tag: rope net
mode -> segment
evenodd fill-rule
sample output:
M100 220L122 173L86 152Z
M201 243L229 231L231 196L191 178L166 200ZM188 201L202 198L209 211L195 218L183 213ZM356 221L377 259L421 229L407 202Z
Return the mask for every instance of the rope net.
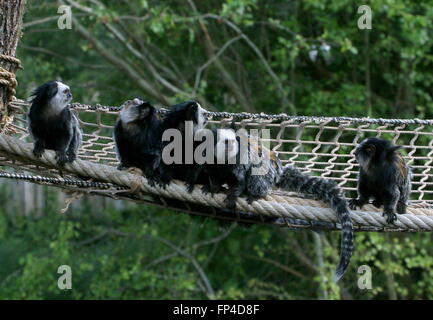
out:
M65 167L60 174L51 153L39 160L31 154L32 145L26 126L26 115L30 104L21 100L14 100L11 105L16 114L8 129L14 132L13 138L0 134L0 166L15 168L20 175L14 175L9 171L0 173L0 177L21 179L37 183L47 184L74 191L148 203L197 214L253 223L261 222L298 228L339 229L334 213L322 203L278 190L272 192L268 198L256 201L249 205L243 198L238 201L239 212L234 216L217 208L224 208L223 195L205 196L198 190L189 195L181 182L170 185L166 190L150 187L144 178L138 181L136 175L114 169L118 165L112 133L120 108L99 105L93 106L75 103L71 106L78 117L83 131L83 143L79 151L79 160ZM227 127L235 120L237 127L262 133L261 140L267 147L276 152L283 163L293 165L305 171L334 181L345 191L348 198L356 197L356 188L358 165L353 154L355 146L365 138L375 136L387 139L404 147L401 152L413 171L411 202L406 215L399 215L395 226L388 226L381 214L382 210L369 205L364 206L362 211L353 212L352 217L356 230L378 231L420 231L433 230L433 184L432 180L433 142L433 121L416 119L389 119L309 117L239 113L210 112L210 127ZM131 184L141 184L140 192L131 192ZM21 175L22 171L38 175ZM99 175L98 170L106 173Z

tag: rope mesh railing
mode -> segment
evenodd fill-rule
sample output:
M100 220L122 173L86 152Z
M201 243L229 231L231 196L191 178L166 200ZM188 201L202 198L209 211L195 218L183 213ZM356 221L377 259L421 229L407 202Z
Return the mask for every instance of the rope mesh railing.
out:
M345 191L348 197L355 197L358 165L353 155L354 147L366 137L377 136L388 139L395 143L403 146L402 155L413 170L413 184L409 212L429 217L433 200L433 131L433 120L409 119L381 119L338 117L316 117L239 113L209 112L211 126L229 126L234 119L237 126L247 129L268 129L269 135L262 136L261 140L277 153L284 164L290 164L308 172L333 180ZM116 166L117 162L112 135L112 131L120 108L100 105L93 106L75 103L72 106L79 118L83 133L83 144L79 152L79 159L102 165ZM30 142L26 128L26 115L29 105L24 101L15 99L12 103L14 110L22 110L15 115L13 126L16 137L24 141ZM2 153L0 157L0 165L14 166L13 156ZM39 169L31 162L21 163L15 167L37 173ZM366 206L368 212L379 212L381 211L371 206ZM384 225L370 225L370 227L383 230ZM51 168L47 173L55 174L55 169ZM160 109L159 113L165 113L166 109ZM388 230L403 229L400 227L395 227Z
M337 118L315 117L293 117L282 115L254 115L243 113L211 112L211 124L219 126L225 122L228 126L234 117L238 126L247 129L268 129L270 133L270 138L262 138L263 143L268 143L271 149L277 152L283 163L291 164L311 173L322 176L335 181L345 190L350 198L355 195L358 166L353 155L354 147L365 138L371 136L378 136L391 140L395 143L403 146L402 152L405 159L413 170L413 188L411 200L415 202L432 203L433 197L433 120L406 119L378 119L341 117ZM79 155L84 160L111 165L118 165L112 135L112 131L120 107L92 106L77 103L72 105L79 117L84 133L84 140ZM15 126L20 129L20 138L25 139L28 135L25 129L25 116L15 122ZM16 101L12 103L27 112L28 104L23 101Z

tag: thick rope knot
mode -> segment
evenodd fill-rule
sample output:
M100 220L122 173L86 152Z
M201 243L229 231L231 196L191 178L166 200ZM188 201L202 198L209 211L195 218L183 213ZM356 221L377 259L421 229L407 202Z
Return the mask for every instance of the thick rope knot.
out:
M7 90L7 95L6 99L8 104L13 100L16 93L17 82L15 76L15 74L9 71L8 71L2 67L0 67L0 85L6 86Z
M21 62L18 58L8 55L0 54L0 62L6 63L11 65L11 72L1 66L0 67L0 84L7 87L7 103L9 104L13 99L16 93L16 88L18 84L14 72L18 69L23 69Z
M23 69L20 60L12 56L0 54L0 85L7 87L6 88L6 105L8 105L15 99L16 89L18 83L16 79L15 72L18 69ZM12 133L8 128L13 119L7 113L6 109L1 112L0 123L1 132ZM6 63L10 65L10 71L3 67Z
M18 130L16 129L12 126L14 118L12 116L8 116L3 114L1 118L0 119L0 133L4 133L5 134L10 135L18 133Z
M2 60L6 62L15 66L15 69L23 69L23 65L22 67L21 62L18 58L12 56L1 54L0 55L0 60Z

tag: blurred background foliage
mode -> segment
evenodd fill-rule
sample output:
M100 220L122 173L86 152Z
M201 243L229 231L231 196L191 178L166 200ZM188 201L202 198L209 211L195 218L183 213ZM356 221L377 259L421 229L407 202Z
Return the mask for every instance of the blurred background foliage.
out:
M309 115L402 118L433 118L432 86L433 80L433 44L432 39L433 1L373 0L365 1L373 11L372 30L358 30L358 2L346 0L210 0L123 0L117 1L87 0L28 1L24 21L24 34L19 45L18 55L26 69L18 73L18 97L26 98L37 85L52 79L62 80L71 86L75 101L91 104L118 105L130 97L141 96L161 107L186 99L196 98L209 110ZM17 184L1 183L0 193L0 299L205 299L210 298L235 299L433 299L433 252L430 233L408 234L357 233L355 252L349 271L338 285L332 283L332 274L338 258L339 234L289 230L260 226L245 228L195 218L161 209L86 197L75 203L63 216L59 211L64 196L55 190L39 187L30 190ZM64 264L72 266L74 289L64 291L57 289L57 268ZM72 30L59 30L57 9L62 4L72 6ZM358 267L368 265L372 271L372 290L358 289ZM19 192L30 192L39 196L30 200Z

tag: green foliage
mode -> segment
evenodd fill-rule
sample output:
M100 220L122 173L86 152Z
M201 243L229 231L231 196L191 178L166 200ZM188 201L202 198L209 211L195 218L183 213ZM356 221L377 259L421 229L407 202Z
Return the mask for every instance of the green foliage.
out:
M433 299L433 254L430 234L388 235L373 233L356 233L356 250L348 271L340 283L345 293L332 281L334 269L338 259L339 233L323 233L323 277L319 275L313 235L308 231L299 232L265 226L239 227L227 226L222 229L219 223L144 206L136 206L120 211L109 209L96 215L92 206L61 216L52 204L43 218L24 217L17 214L0 213L0 257L2 264L0 271L0 299L205 299L210 297L204 288L203 280L192 259L200 266L212 287L217 298L226 299L303 299L320 298L337 299L341 298L380 299L390 298L390 292L403 299ZM57 286L59 265L69 265L72 269L72 290L60 290ZM360 290L357 285L359 277L356 270L363 265L369 266L372 271L372 290Z
M158 211L144 206L121 211L110 210L97 219L85 212L81 212L78 219L69 217L78 214L61 215L54 211L48 211L42 219L25 218L15 215L1 215L0 229L4 231L1 238L0 255L3 262L0 277L0 298L19 299L168 299L207 298L202 289L201 278L188 257L175 254L165 240L193 255L204 270L213 286L217 297L228 299L255 297L287 298L291 296L286 286L268 281L261 274L270 272L257 269L258 263L246 264L241 252L266 253L275 239L267 227L254 227L250 229L235 228L228 238L207 245L200 242L204 239L211 239L227 233L227 229L220 229L216 223L210 221L197 223L195 219L182 215L173 217L173 213ZM68 265L72 267L73 290L61 290L57 288L57 268L61 265Z
M91 15L73 7L74 17L106 48L100 53L91 41L80 35L75 24L72 30L59 30L55 19L26 28L17 52L26 69L18 73L18 96L25 98L36 85L60 77L73 88L74 100L92 104L117 105L130 98L140 96L164 105L191 97L199 67L203 65L228 42L240 34L230 26L238 27L244 37L233 42L219 57L220 65L212 62L203 72L195 95L207 108L228 111L250 111L271 113L292 112L285 100L293 104L295 113L302 115L432 118L433 55L432 40L433 1L367 0L373 11L373 30L359 30L357 26L359 2L347 0L299 0L295 1L235 0L195 1L196 13L187 2L151 0L101 1L104 6L93 6ZM0 209L0 299L201 299L211 297L193 261L202 268L218 299L305 299L324 298L386 299L394 297L405 299L433 299L431 234L386 235L371 233L357 233L355 252L350 268L338 287L331 280L338 257L339 233L323 233L323 266L319 271L312 232L296 232L262 226L236 228L220 240L207 244L202 243L228 232L213 221L200 222L187 216L144 206L117 211L113 209L100 213L90 201L78 212L60 215L54 204L55 193L46 191L46 214L41 218L27 217ZM57 14L57 1L28 1L25 22L36 21ZM62 264L71 265L73 273L73 289L63 291L57 288L57 268ZM131 67L140 79L153 86L152 91L141 86L116 63L106 58L105 53L114 54ZM372 290L358 289L357 268L367 264L373 272ZM0 202L6 203L12 191L1 189ZM115 26L126 38L119 41L108 26ZM251 40L273 71L273 75L247 39ZM326 60L321 44L330 45L330 59ZM158 80L157 74L176 87L177 91ZM310 56L313 50L319 51L314 62ZM207 12L219 18L202 18ZM92 6L89 1L76 1L85 6ZM207 35L211 40L213 49L206 42ZM179 254L170 244L187 254ZM134 55L130 46L143 56ZM227 80L227 73L237 86ZM275 78L281 82L282 93ZM243 95L247 103L238 98Z

